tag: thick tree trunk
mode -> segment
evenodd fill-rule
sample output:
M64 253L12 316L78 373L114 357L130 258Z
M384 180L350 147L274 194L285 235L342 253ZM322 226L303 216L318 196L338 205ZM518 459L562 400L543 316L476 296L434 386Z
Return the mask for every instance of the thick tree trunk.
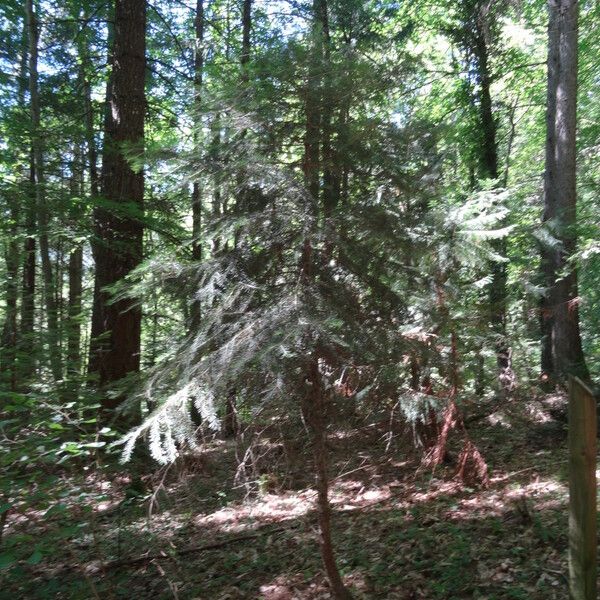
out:
M39 35L37 19L33 5L33 0L26 0L26 11L29 35L29 85L32 132L32 150L33 172L35 184L36 209L38 222L38 235L44 285L44 296L46 313L50 368L55 381L60 381L62 377L62 364L58 333L58 320L56 300L56 291L52 264L50 256L49 239L49 214L46 202L44 165L43 160L43 140L41 130L41 124L38 82L38 41Z
M90 359L89 372L98 373L100 384L117 381L129 373L138 371L140 363L141 323L141 308L136 300L124 299L110 303L110 295L106 288L120 281L139 265L142 259L143 227L140 219L143 208L144 182L143 170L131 167L130 154L141 156L143 152L145 101L145 38L146 4L144 0L116 0L114 22L113 70L110 85L110 114L106 120L102 172L102 195L108 201L132 207L139 217L127 215L132 209L121 211L119 206L115 210L99 209L95 211L96 242L94 252L96 261L95 296L92 321L95 343ZM103 402L106 409L114 408L122 401L119 397L105 396Z
M549 0L548 74L546 160L544 187L544 206L543 223L554 240L551 244L545 243L542 249L542 271L545 278L547 293L543 303L541 315L544 338L542 342L542 367L544 376L563 382L568 374L573 374L584 380L589 379L582 348L579 326L577 271L568 263L576 249L576 122L578 47L578 0Z

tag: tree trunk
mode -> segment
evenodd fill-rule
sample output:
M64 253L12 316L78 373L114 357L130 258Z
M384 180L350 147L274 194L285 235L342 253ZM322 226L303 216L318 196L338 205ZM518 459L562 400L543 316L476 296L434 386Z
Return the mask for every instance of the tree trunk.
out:
M563 383L569 373L585 380L589 379L582 348L579 326L577 275L576 270L568 264L576 249L576 123L578 44L578 4L576 0L549 0L548 59L548 72L546 162L544 185L544 205L543 224L554 240L551 244L545 243L542 250L542 271L545 277L547 291L542 308L542 332L546 334L542 342L542 374Z
M335 105L333 87L328 83L333 75L330 62L331 47L328 10L327 0L320 0L316 5L317 12L316 17L319 22L322 35L323 53L323 84L320 98L322 105L322 156L323 178L323 209L325 217L329 217L338 205L340 197L340 186L341 180L338 165L338 155L336 145L332 142L333 132L332 122Z
M211 209L213 218L218 218L221 214L225 214L227 210L227 206L222 197L222 175L218 168L214 172L213 185L212 205ZM221 121L219 113L215 113L211 125L212 136L211 141L211 147L210 151L213 159L217 164L220 159L222 138L221 129ZM212 253L214 257L221 249L221 240L217 235L212 241Z
M18 233L21 214L19 199L12 195L8 199L10 220L9 231L9 239L5 252L6 273L5 292L5 320L0 337L0 372L3 376L3 383L8 384L10 391L16 391L20 375L17 360L17 350L19 345L18 328L19 266L21 258ZM28 85L27 71L28 59L28 30L27 23L25 20L22 31L20 64L18 83L18 101L20 108L25 109L25 96ZM27 179L23 183L23 188L28 189Z
M102 350L102 346L106 341L104 322L103 300L100 288L96 285L97 277L95 272L93 293L88 362L88 374L94 374L98 375ZM113 81L114 43L114 7L112 1L107 11L107 59L106 64L108 71L105 93L105 102L103 120L104 141L106 146L106 133L112 128L112 110L111 105ZM93 213L94 227L94 234L90 242L93 258L96 265L101 259L103 241L99 237L100 231L98 224L103 215L101 208L95 208ZM103 152L102 173L104 172L104 165L106 158L106 152ZM96 188L100 188L101 181L99 179ZM89 136L90 131L88 126L87 136Z
M33 0L26 0L26 11L29 35L29 83L32 136L32 151L33 175L35 186L36 209L38 222L38 235L44 285L44 295L48 333L49 359L51 371L55 381L60 381L62 377L62 364L58 333L57 309L55 296L56 292L49 245L49 214L46 202L44 165L43 160L43 141L41 129L40 106L38 84L38 42L39 34L37 20L33 5Z
M69 258L69 288L68 309L69 315L68 352L67 352L69 367L72 376L78 377L80 375L81 357L80 344L81 346L81 326L80 322L82 306L81 298L82 292L83 254L83 249L81 244L77 244L71 251Z
M240 57L240 63L242 70L242 81L247 84L248 78L247 68L250 61L251 45L252 13L252 0L243 0L242 15L242 47Z
M81 373L81 328L83 257L83 247L81 242L75 241L69 253L68 274L69 293L68 298L67 352L67 374L69 379L74 380L74 384L71 388L76 391ZM74 151L71 179L71 193L74 198L81 194L83 185L83 166L81 162L82 156L80 147L76 145ZM71 215L72 226L76 227L79 216L78 211Z
M36 271L36 242L35 238L36 222L35 198L34 194L35 178L33 171L33 162L31 159L28 195L26 205L25 228L26 236L24 241L21 301L21 314L19 336L19 374L22 379L29 379L35 370L34 339L35 305Z
M333 597L337 600L348 600L353 598L343 583L336 562L332 539L331 510L328 495L329 482L327 464L326 432L325 413L326 415L325 395L319 370L318 358L314 357L310 359L307 365L306 379L305 383L307 388L303 400L302 410L304 419L310 433L314 464L315 482L317 493L317 508L320 533L320 546L322 559Z
M248 101L249 85L249 68L251 53L252 7L252 0L243 0L242 11L242 42L240 56L240 82L244 103ZM246 164L242 164L237 174L237 196L236 200L237 210L250 212L258 209L257 197L253 190L248 186ZM225 437L239 436L240 431L240 425L237 408L237 390L235 387L227 391L222 427ZM215 132L213 138L213 147L216 157L220 151L221 135L218 114L215 118ZM215 179L215 195L213 199L213 212L218 211L220 202L220 177L217 172ZM239 134L240 141L244 139L248 132L244 127ZM239 239L239 230L234 237L234 245L237 246ZM218 247L219 242L215 240L214 247Z
M16 361L17 339L18 291L19 252L18 237L19 207L16 199L12 195L9 199L10 222L9 229L9 235L5 250L6 275L5 282L5 319L0 337L0 372L3 384L8 384L9 389L13 391L17 390L17 376Z
M482 133L481 162L481 171L484 177L494 180L499 178L499 165L497 143L497 126L493 110L491 91L491 77L489 65L489 51L485 28L485 17L481 12L477 18L477 23L473 48L477 63L479 84L479 110ZM507 390L511 385L513 378L510 362L510 352L506 337L507 287L507 273L506 264L494 261L491 265L492 280L489 293L490 323L496 338L496 356L499 382L502 390ZM507 254L507 242L504 238L493 242L495 252L502 256Z
M141 220L143 207L144 177L142 168L134 169L130 162L131 155L142 156L144 142L145 84L145 38L146 4L144 0L115 0L112 84L110 88L110 115L106 118L102 172L102 197L115 204L115 209L96 209L95 214L96 241L94 254L96 259L95 296L92 321L96 340L90 359L89 372L98 374L101 385L117 381L129 373L138 371L140 363L141 324L141 308L137 300L126 299L110 302L110 294L105 288L120 281L139 265L142 259L143 227ZM105 396L103 402L104 409L113 409L122 401L121 397Z
M203 0L197 0L196 7L196 12L194 24L195 32L194 68L193 79L193 119L194 127L193 138L195 156L199 156L202 123L201 118L201 99L204 63L204 9ZM202 258L201 222L202 216L202 202L199 179L193 182L192 199L192 260L199 262ZM190 328L192 333L198 330L200 324L201 308L199 299L193 297L190 311L191 317Z
M323 0L313 0L312 48L309 60L308 73L305 90L305 124L303 170L306 187L312 197L316 212L318 208L320 181L321 155L320 151L322 118L321 111L321 104L322 92L321 87L322 77L323 47L325 31L323 29Z

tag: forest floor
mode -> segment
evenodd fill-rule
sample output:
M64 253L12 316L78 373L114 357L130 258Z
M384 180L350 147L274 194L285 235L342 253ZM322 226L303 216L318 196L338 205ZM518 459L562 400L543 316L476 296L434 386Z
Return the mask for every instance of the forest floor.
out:
M301 460L291 478L280 479L266 473L261 478L262 494L247 496L244 488L231 486L235 460L232 442L215 441L200 455L173 468L141 478L137 487L123 467L89 468L88 475L61 474L36 508L34 488L27 504L10 511L4 530L0 578L0 599L130 599L231 600L239 598L277 600L330 598L319 557L313 494L307 464ZM562 398L549 396L535 400L507 400L468 420L469 432L488 462L492 481L487 489L473 489L453 481L451 464L434 473L418 469L418 456L389 437L385 424L331 432L332 490L336 552L343 578L359 599L567 599L567 533L566 430L559 416Z

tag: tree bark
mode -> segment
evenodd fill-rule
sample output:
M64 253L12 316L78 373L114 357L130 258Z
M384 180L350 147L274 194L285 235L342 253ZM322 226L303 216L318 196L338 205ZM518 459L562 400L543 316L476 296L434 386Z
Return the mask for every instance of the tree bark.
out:
M195 156L199 156L202 123L201 118L201 101L204 61L204 7L203 0L197 0L194 25L195 39L193 85L193 120L194 126L193 139ZM202 220L202 213L201 182L197 179L193 182L192 197L192 260L199 262L202 258L202 242L201 238ZM200 325L201 307L199 299L193 297L190 312L191 317L190 328L192 333L198 330Z
M5 282L5 318L0 337L0 373L2 377L2 383L7 384L10 390L15 391L17 387L17 368L16 361L17 339L18 291L19 254L18 236L19 208L17 199L11 196L9 200L10 222L9 236L5 250L6 275Z
M251 55L252 9L252 0L243 0L242 11L242 42L240 56L240 82L244 104L248 101L249 89L249 67ZM261 197L248 184L248 172L246 164L242 164L237 174L237 192L236 205L238 211L245 211L252 212L262 207ZM238 436L240 432L240 422L238 418L237 403L237 389L234 387L227 392L222 423L223 432L226 437ZM220 151L221 135L218 114L215 119L215 133L213 139L213 147L216 157ZM218 210L220 202L220 177L217 173L215 180L215 191L213 211ZM240 140L244 140L248 132L244 127L239 134ZM239 241L239 230L235 235L234 242L236 247ZM213 245L218 248L218 241Z
M68 295L67 355L67 375L70 380L74 380L74 384L71 388L76 391L81 373L81 327L83 260L83 246L81 241L75 241L69 252L68 275L69 290ZM74 198L81 194L83 186L83 174L82 155L80 147L76 145L74 151L71 178L71 193ZM72 226L76 226L80 214L71 214Z
M323 563L333 598L337 600L349 600L353 597L343 583L336 562L332 539L331 508L328 495L329 489L329 483L327 462L326 431L325 414L326 416L325 396L326 392L323 388L317 356L310 358L307 364L305 385L306 393L303 399L302 410L304 419L310 434L314 465L315 481L317 492L317 508L320 533L320 548Z
M491 89L492 81L489 64L489 43L486 32L486 21L488 17L483 8L478 7L477 11L473 50L476 60L479 82L479 111L481 127L481 172L485 178L497 180L499 176L499 165L497 141L497 125L493 109ZM499 383L502 390L510 388L513 378L510 360L510 352L506 336L507 290L507 271L505 263L495 261L490 264L492 277L489 294L490 321L496 340L495 344ZM503 257L507 252L507 240L504 238L493 242L494 251Z
M28 194L26 203L25 230L26 235L23 248L22 286L21 293L21 313L19 335L19 376L25 380L31 377L35 369L34 342L36 267L36 241L35 234L37 221L36 216L34 191L35 181L33 170L33 162L31 158Z
M133 169L130 159L133 154L137 157L143 155L145 102L145 39L146 5L145 0L115 0L113 66L109 92L110 115L106 119L101 183L103 199L116 204L114 209L99 208L95 211L96 255L95 298L92 321L96 340L90 359L89 371L98 374L100 385L118 381L129 373L139 371L140 361L141 327L141 307L136 299L122 299L112 302L106 287L123 280L142 261L143 229L141 218L143 209L144 177L142 168ZM114 409L123 398L105 395L103 399L104 409Z
M318 207L320 187L321 152L320 148L322 119L321 108L322 90L321 90L324 43L323 16L323 0L313 0L312 50L310 54L305 92L305 124L303 170L306 187L312 198L317 211Z
M18 316L19 280L19 265L21 258L18 235L21 212L18 198L11 194L8 200L10 220L9 239L5 251L6 276L5 287L5 319L0 336L0 372L3 376L3 383L8 383L10 391L16 391L20 375L17 363L17 349L19 345ZM18 84L18 103L21 108L25 109L25 96L28 85L27 73L28 57L28 31L27 22L24 20L21 43L21 51ZM27 190L28 185L26 179L23 183L23 187Z
M88 362L88 374L98 374L99 370L102 346L106 341L106 334L104 330L104 319L103 300L100 289L97 284L97 276L95 271L93 293ZM112 110L111 103L113 83L114 41L114 6L112 1L107 11L107 55L106 66L108 73L106 84L103 120L104 143L106 147L106 133L112 128ZM93 213L94 229L94 234L91 239L91 251L96 265L101 259L103 241L100 237L101 232L98 226L98 222L103 217L102 208L95 208ZM102 162L102 172L97 184L97 189L100 190L104 169L104 165L107 153L103 151Z
M58 333L58 321L56 299L56 290L49 246L49 214L46 200L45 187L45 176L43 158L43 140L42 136L38 82L38 44L39 34L37 18L33 5L33 0L26 0L26 9L29 37L29 84L32 133L32 170L35 187L35 192L38 233L44 285L44 296L46 313L50 368L55 381L60 381L62 377L62 363Z
M252 11L252 0L243 0L242 15L242 47L240 57L240 63L242 71L241 79L244 83L248 83L248 75L247 68L250 62L251 50Z
M543 301L541 314L542 328L545 337L542 341L542 375L563 383L569 374L577 376L585 381L590 379L584 358L579 327L579 303L576 269L568 262L575 252L577 243L576 224L576 124L578 49L578 0L549 0L548 65L546 164L544 183L544 202L543 225L553 239L552 243L543 242L541 263L547 291Z

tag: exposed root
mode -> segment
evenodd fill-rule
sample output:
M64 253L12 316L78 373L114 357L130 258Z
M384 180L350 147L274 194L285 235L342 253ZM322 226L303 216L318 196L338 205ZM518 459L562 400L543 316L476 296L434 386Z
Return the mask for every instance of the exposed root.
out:
M459 456L455 477L463 483L480 485L486 488L489 484L488 466L482 455L470 438L466 429L462 415L454 399L450 399L443 418L437 439L434 445L425 455L422 461L423 466L434 470L446 460L448 443L451 433L455 430L459 430L463 438L463 446Z

